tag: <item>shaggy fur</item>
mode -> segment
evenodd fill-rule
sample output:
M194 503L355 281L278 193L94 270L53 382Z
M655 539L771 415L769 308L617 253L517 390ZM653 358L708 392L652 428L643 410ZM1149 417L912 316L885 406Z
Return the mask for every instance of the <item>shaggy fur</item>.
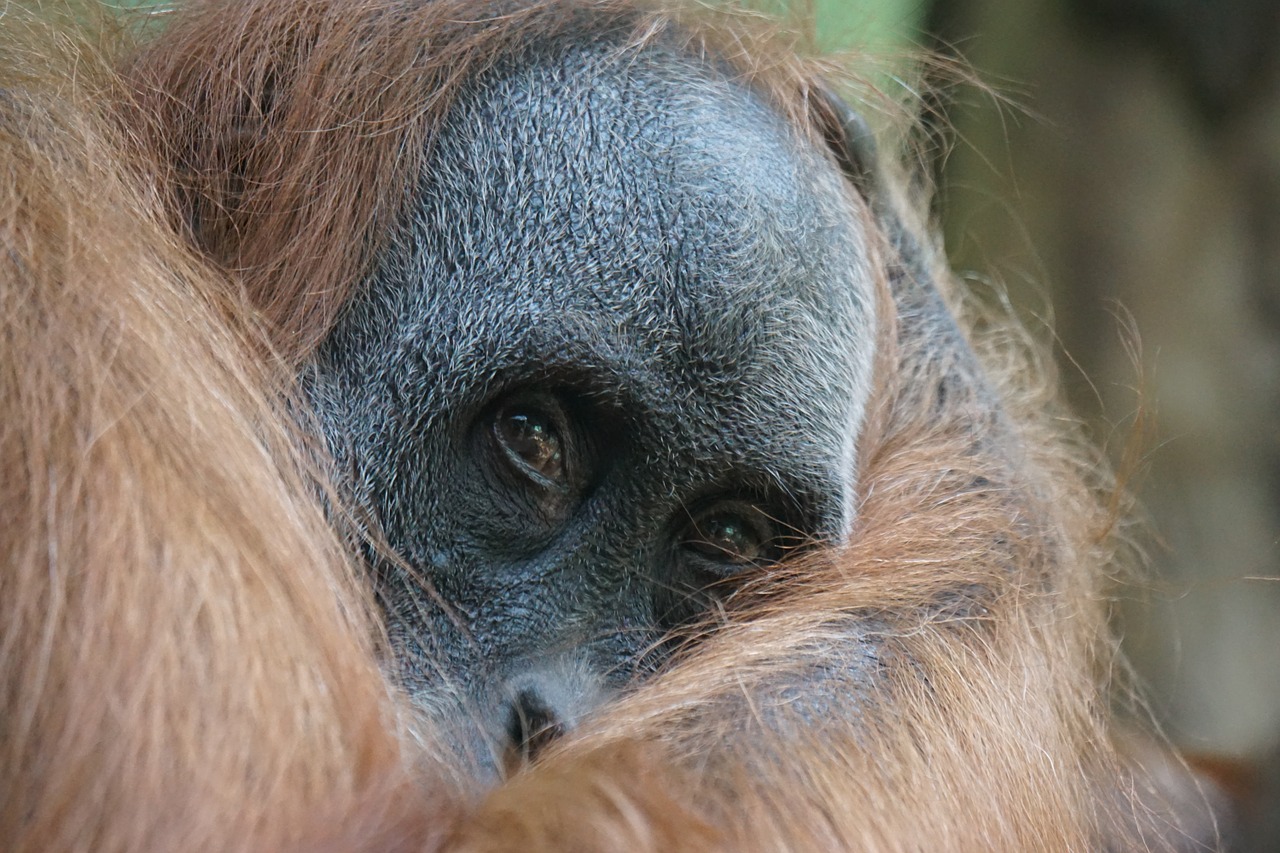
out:
M948 279L886 165L861 208L881 272L876 393L859 445L859 518L848 545L780 566L749 582L667 669L499 787L478 797L387 683L375 658L380 632L311 447L298 433L291 370L320 343L387 240L458 86L521 44L608 17L640 48L658 33L679 32L689 51L718 54L817 144L839 130L813 92L832 66L805 62L749 19L665 12L614 1L211 0L192 3L154 35L117 44L72 45L73 22L45 29L50 9L5 21L0 110L0 364L0 836L12 851L133 850L1123 850L1197 843L1115 748L1106 692L1115 657L1103 587L1114 519L1100 498L1097 455L1077 444L1045 371L1006 321L952 320Z

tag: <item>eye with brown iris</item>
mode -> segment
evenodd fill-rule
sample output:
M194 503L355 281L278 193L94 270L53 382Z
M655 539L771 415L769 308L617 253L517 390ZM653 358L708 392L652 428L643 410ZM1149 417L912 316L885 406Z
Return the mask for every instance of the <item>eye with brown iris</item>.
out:
M500 410L493 423L493 433L497 443L515 468L535 480L553 484L562 484L565 480L563 443L553 418L547 413L532 407L513 407Z
M772 537L762 528L763 524L736 512L728 511L707 513L694 520L683 541L682 545L706 560L738 566L752 565L772 559Z

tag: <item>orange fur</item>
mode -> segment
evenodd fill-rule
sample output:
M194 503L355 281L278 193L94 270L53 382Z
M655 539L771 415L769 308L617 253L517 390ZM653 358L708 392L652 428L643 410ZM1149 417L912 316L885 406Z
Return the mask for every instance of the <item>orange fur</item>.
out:
M68 93L10 90L0 96L0 154L7 176L0 212L0 462L0 548L6 557L0 579L0 828L6 849L17 851L231 849L276 850L305 841L317 812L331 815L323 833L350 831L392 841L415 839L426 829L406 803L423 795L407 772L397 737L393 696L373 661L372 632L345 553L322 515L279 406L283 379L251 355L250 341L224 322L226 285L174 238L126 160L118 132ZM376 805L380 825L343 825ZM82 96L110 96L110 84L93 89L82 79Z
M289 367L319 343L380 249L457 87L501 53L531 38L609 17L631 28L637 46L658 31L682 28L692 47L722 54L808 134L809 92L831 67L803 62L732 16L669 14L614 0L398 3L393 0L214 0L194 4L141 44L112 48L116 73L87 50L62 56L59 38L37 38L39 16L7 24L0 117L0 363L0 551L0 835L13 850L604 850L1077 850L1173 844L1182 830L1113 748L1106 690L1115 652L1107 631L1104 568L1109 560L1098 457L1081 446L1005 320L974 337L986 374L937 345L928 294L912 289L890 233L881 234L882 315L876 402L861 444L859 521L848 546L769 571L733 595L723 615L664 672L478 802L428 733L403 729L407 709L376 666L377 627L352 560L317 499L330 493L292 419ZM817 679L849 688L813 707L803 689ZM873 234L886 221L850 195ZM881 641L871 662L857 640L872 633ZM865 684L848 675L870 665L877 676ZM903 198L877 202L904 212Z

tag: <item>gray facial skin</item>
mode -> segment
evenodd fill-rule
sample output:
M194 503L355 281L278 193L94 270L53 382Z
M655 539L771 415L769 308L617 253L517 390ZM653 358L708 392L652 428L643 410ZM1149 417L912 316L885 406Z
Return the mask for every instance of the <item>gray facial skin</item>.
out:
M418 198L379 269L319 353L308 376L313 401L351 495L405 565L368 553L386 606L397 673L421 707L479 753L478 763L572 726L602 700L660 665L665 634L698 618L733 582L797 544L841 540L854 516L854 455L868 393L874 337L871 281L862 236L839 173L754 94L708 67L660 46L628 51L602 40L536 46L490 71L464 92L433 147Z

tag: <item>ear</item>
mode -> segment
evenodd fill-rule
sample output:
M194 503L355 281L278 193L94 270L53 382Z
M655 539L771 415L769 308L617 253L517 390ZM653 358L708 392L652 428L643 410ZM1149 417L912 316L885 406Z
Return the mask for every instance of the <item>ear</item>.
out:
M846 177L862 195L870 201L874 196L875 185L878 181L878 161L874 134L865 119L825 83L820 81L810 91L809 106L811 118Z
M897 256L889 273L896 286L910 289L913 281L928 291L934 289L935 270L928 236L920 225L913 226L913 218L902 211L903 198L890 191L893 182L886 177L877 149L875 134L862 114L841 97L825 81L817 80L810 87L808 101L810 119L845 177L867 203Z

